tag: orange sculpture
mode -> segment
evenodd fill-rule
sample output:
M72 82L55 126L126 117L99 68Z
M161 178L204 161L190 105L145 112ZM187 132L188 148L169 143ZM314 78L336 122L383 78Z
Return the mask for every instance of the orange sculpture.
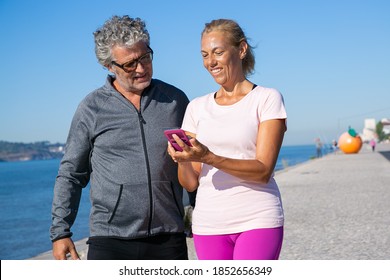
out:
M362 146L362 141L361 137L357 134L355 130L351 128L349 128L348 132L344 132L340 137L338 143L339 148L346 154L357 153L359 152Z

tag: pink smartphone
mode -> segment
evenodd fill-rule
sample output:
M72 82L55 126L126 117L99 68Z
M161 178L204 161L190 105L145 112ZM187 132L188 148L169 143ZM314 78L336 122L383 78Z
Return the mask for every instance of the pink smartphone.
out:
M187 135L185 134L184 130L180 129L167 129L169 130L165 130L164 133L168 140L176 151L183 151L183 150L176 142L172 136L172 134L176 134L186 145L191 146L192 146Z

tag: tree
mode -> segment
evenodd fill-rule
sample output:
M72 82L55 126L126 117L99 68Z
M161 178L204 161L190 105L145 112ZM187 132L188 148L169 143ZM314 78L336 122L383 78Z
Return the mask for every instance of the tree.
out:
M383 125L381 121L379 121L376 126L376 133L378 137L378 140L381 141L385 140L387 137L384 131L383 130Z

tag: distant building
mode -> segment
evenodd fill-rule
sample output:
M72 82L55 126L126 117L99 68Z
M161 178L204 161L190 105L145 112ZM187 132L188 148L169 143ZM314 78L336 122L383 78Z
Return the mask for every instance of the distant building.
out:
M49 151L55 153L64 153L64 146L60 145L61 146L53 146L49 147Z
M364 123L364 127L362 132L360 136L362 137L363 142L368 142L372 139L377 139L378 137L376 133L376 127L377 121L373 118L369 118L371 119L365 119ZM390 119L388 118L384 118L380 121L383 125L383 132L386 134L390 134Z
M368 142L372 139L377 138L376 131L376 120L373 118L369 118L371 119L365 119L364 124L364 126L362 134L360 135L362 139L363 142Z
M383 125L383 132L386 134L390 134L390 118L383 118L381 121L381 122Z

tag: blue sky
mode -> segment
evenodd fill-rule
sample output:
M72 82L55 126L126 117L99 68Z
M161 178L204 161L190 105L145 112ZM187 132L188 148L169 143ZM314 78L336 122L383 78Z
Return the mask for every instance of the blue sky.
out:
M374 118L378 121L385 117L390 118L390 1L383 0L355 1L332 0L324 1L268 1L258 0L236 1L214 1L210 0L182 1L76 0L61 1L47 0L0 0L0 49L2 66L0 70L0 140L22 142L31 142L47 140L51 142L65 142L73 114L78 104L86 94L103 84L108 72L98 64L95 57L92 33L114 14L139 17L145 20L151 36L151 45L155 52L154 67L154 77L173 84L185 91L190 99L213 91L219 88L203 67L200 52L200 33L205 23L217 18L230 18L238 21L255 47L256 73L248 78L257 84L278 89L284 97L288 115L288 131L283 145L313 144L313 138L320 137L327 143L336 138L350 126L361 132L365 118Z

